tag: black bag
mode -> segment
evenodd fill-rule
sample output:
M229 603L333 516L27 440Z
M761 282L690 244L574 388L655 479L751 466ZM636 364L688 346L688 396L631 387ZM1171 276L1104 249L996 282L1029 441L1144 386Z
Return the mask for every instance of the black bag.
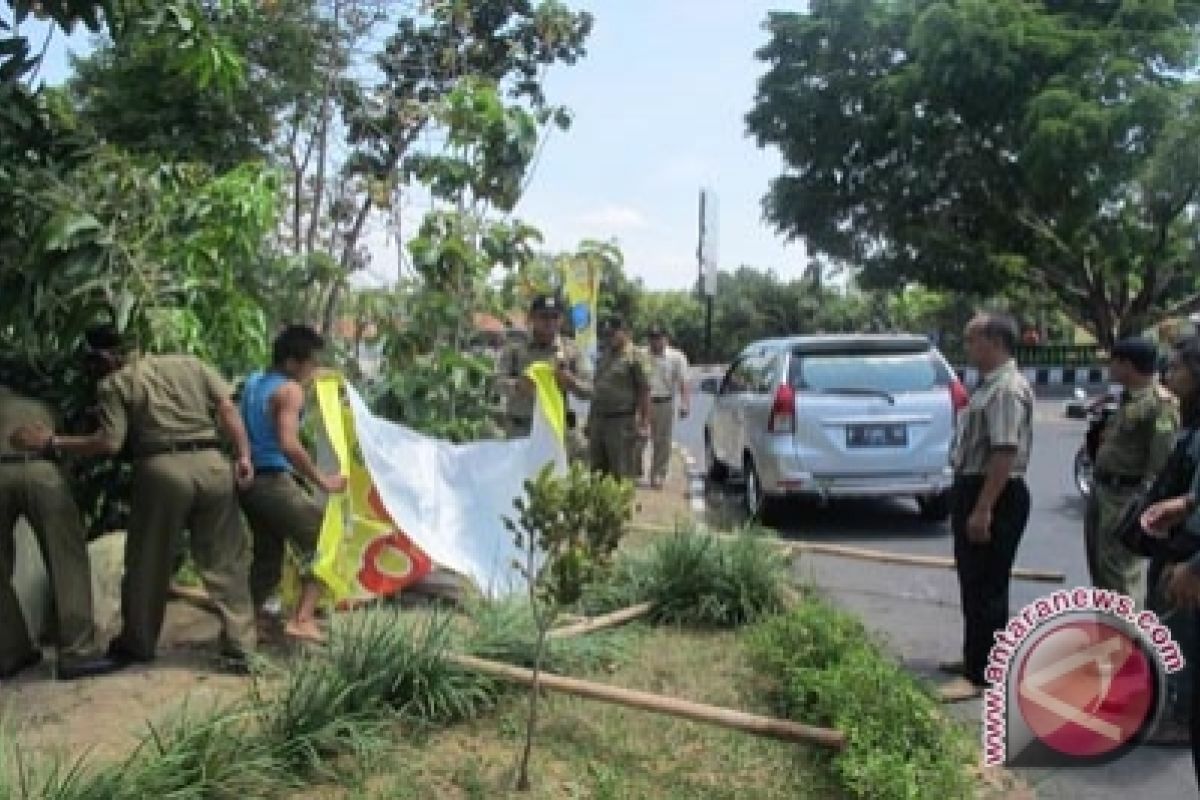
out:
M1172 563L1189 560L1200 551L1200 536L1185 529L1184 524L1171 529L1165 538L1152 536L1144 530L1141 524L1141 515L1154 503L1187 493L1198 465L1192 455L1192 438L1200 434L1200 430L1192 430L1180 437L1162 469L1150 486L1139 490L1128 502L1114 526L1114 534L1130 551L1143 556Z

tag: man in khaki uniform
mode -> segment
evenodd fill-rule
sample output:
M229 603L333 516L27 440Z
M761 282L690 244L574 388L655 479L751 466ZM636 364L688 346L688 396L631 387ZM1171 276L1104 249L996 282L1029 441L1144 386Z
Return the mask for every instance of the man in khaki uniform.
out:
M559 298L553 295L538 295L531 303L528 318L530 341L523 343L511 343L504 348L496 362L497 381L505 402L504 428L508 439L529 436L536 399L535 387L523 374L532 363L544 362L555 365L558 383L564 394L564 400L568 394L581 398L589 397L592 391L586 360L572 341L561 335L563 307ZM578 452L583 447L573 423L573 415L569 415L568 423L572 430L569 439L569 448Z
M222 622L221 648L227 667L240 672L247 668L247 657L255 645L255 625L248 585L249 551L234 484L249 485L254 476L247 436L229 386L210 365L188 355L124 355L115 328L105 325L87 331L88 366L98 377L99 429L90 436L56 437L43 425L30 426L18 433L23 446L37 452L52 444L64 452L80 456L115 455L125 446L134 462L132 504L125 554L125 572L122 588L122 632L110 645L109 656L124 663L153 661L164 615L172 569L172 543L186 527L193 559ZM237 452L234 468L219 449L218 425L232 441Z
M680 351L670 346L665 330L660 325L653 325L648 332L649 345L645 357L647 365L651 399L650 433L651 457L650 484L652 488L661 488L669 471L673 426L675 415L675 396L679 396L679 418L686 418L690 412L690 398L687 376L689 366L686 356ZM636 464L639 472L644 468L644 446L639 448ZM645 440L640 438L638 442L644 444Z
M599 331L605 346L597 366L588 423L589 459L591 469L618 477L635 479L638 471L635 462L638 450L638 437L648 438L651 400L645 366L632 344L627 326L620 317L611 317L602 324Z
M11 582L15 558L14 529L19 518L26 518L35 533L51 584L58 654L56 676L63 681L111 672L117 667L111 660L96 658L90 572L84 528L64 471L57 461L57 453L53 445L33 454L16 448L9 442L19 428L34 423L50 428L54 420L50 409L43 403L0 384L0 679L8 679L41 662L42 655L31 637Z
M1030 497L1024 478L1031 451L1034 395L1012 356L1019 335L1015 321L1004 314L980 313L967 325L965 339L968 358L980 373L981 379L966 408L960 413L952 461L954 476L951 519L964 625L962 662L941 665L943 670L961 676L940 689L945 701L957 701L979 696L986 685L985 673L995 631L1005 628L1009 617L1009 588L1011 568L1029 516Z
M1093 490L1089 498L1084 523L1086 555L1092 584L1139 600L1142 596L1141 558L1128 550L1114 535L1113 527L1120 513L1139 487L1154 480L1169 455L1179 423L1178 411L1171 395L1155 378L1157 349L1154 343L1138 337L1119 341L1112 349L1110 371L1113 380L1125 388L1120 408L1107 423L1095 463Z

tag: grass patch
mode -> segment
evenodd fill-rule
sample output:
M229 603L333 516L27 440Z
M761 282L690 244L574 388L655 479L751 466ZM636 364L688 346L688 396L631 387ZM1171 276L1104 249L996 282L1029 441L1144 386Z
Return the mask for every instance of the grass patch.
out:
M522 597L494 601L481 602L470 607L471 626L461 640L461 651L479 657L532 668L535 659L537 631L528 601ZM578 674L610 669L627 658L633 635L628 628L597 632L584 636L547 639L542 668L551 672Z
M810 598L788 613L766 620L746 635L751 660L779 714L807 723L837 728L847 733L848 745L844 751L828 758L828 765L850 796L875 800L904 800L917 797L959 798L971 796L975 785L968 771L975 754L965 729L947 719L929 693L906 671L881 651L872 641L858 619Z
M494 713L432 734L418 742L403 741L388 759L388 767L359 790L316 791L304 796L326 800L517 800L585 800L797 800L841 797L833 777L816 762L811 748L758 738L738 732L608 704L550 693L543 707L532 769L533 787L527 794L513 791L514 766L524 728L524 699L516 695L502 699ZM753 675L735 632L662 628L632 640L628 658L604 682L762 713L768 710L764 699L750 690Z
M789 559L771 540L754 528L742 529L737 535L719 536L682 526L672 534L655 538L644 552L625 554L618 558L609 577L585 593L583 608L589 613L601 613L645 601L654 602L651 618L658 622L706 627L732 627L761 619L785 608L789 592Z

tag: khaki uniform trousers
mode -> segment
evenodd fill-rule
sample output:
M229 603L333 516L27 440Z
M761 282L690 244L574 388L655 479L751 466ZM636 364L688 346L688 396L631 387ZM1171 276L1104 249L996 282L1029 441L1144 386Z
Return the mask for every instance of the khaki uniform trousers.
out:
M1142 558L1129 551L1116 536L1114 527L1125 505L1137 492L1133 489L1115 489L1095 483L1086 505L1084 521L1085 544L1089 573L1093 585L1099 588L1117 592L1141 601L1144 588Z
M589 461L592 470L618 477L636 479L637 473L636 457L638 445L635 414L630 413L617 416L594 415L590 418L588 431Z
M7 671L23 662L35 649L12 583L16 553L14 531L18 518L25 517L36 536L52 589L56 639L60 664L93 656L94 641L92 587L85 534L75 502L66 479L58 465L46 460L31 460L24 463L0 464L0 669Z
M191 555L206 589L215 606L222 625L221 646L226 655L243 656L255 647L255 627L248 583L249 547L238 503L231 463L215 449L195 452L169 453L138 459L133 472L133 501L126 544L122 602L123 630L113 645L140 661L153 659L163 622L172 570L173 543L186 527Z
M645 463L644 453L648 441L651 451L651 463L649 476L651 480L664 481L669 471L673 430L675 415L675 404L673 399L651 400L650 435L649 440L638 438L638 453L634 462L640 476L643 472Z
M252 561L249 580L251 599L256 609L261 608L278 586L281 578L286 546L290 541L301 559L307 575L316 551L324 514L324 505L301 485L290 471L257 473L253 483L240 494L241 505L252 533Z

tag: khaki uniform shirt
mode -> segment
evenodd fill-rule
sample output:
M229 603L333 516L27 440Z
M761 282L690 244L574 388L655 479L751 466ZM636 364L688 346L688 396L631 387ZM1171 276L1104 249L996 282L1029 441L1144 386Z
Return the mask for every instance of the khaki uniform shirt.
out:
M128 439L131 453L179 442L211 440L217 438L215 409L219 400L233 396L230 386L209 364L189 355L151 355L131 358L124 366L101 381L98 387L100 428L110 443L118 447Z
M597 365L591 407L592 415L634 414L637 408L638 394L648 387L647 371L643 358L630 343L622 351L616 352L605 351Z
M588 369L585 358L572 341L557 335L552 344L540 345L532 340L526 343L514 343L505 347L496 362L496 372L505 401L505 414L522 419L531 419L537 397L517 390L517 380L532 363L562 363L570 373L587 383ZM585 386L582 391L576 392L581 396L587 396L589 387Z
M1108 422L1096 459L1095 470L1116 476L1139 477L1151 482L1165 463L1172 449L1179 422L1179 414L1173 397L1156 383L1146 387L1126 393L1119 409Z
M960 413L952 463L955 476L982 476L986 471L987 462L993 450L1001 448L1015 448L1016 456L1012 468L1012 476L1023 476L1027 467L1031 448L1034 399L1032 388L1017 368L1015 361L1011 359L984 377L972 394L968 406Z
M14 448L10 443L10 438L15 431L26 424L40 423L51 430L55 430L55 418L49 407L41 401L18 393L6 386L0 384L0 455L28 455L28 452Z
M649 368L648 378L652 398L670 398L675 396L686 381L688 366L687 358L682 352L667 345L662 355L655 355L650 349L645 350Z

